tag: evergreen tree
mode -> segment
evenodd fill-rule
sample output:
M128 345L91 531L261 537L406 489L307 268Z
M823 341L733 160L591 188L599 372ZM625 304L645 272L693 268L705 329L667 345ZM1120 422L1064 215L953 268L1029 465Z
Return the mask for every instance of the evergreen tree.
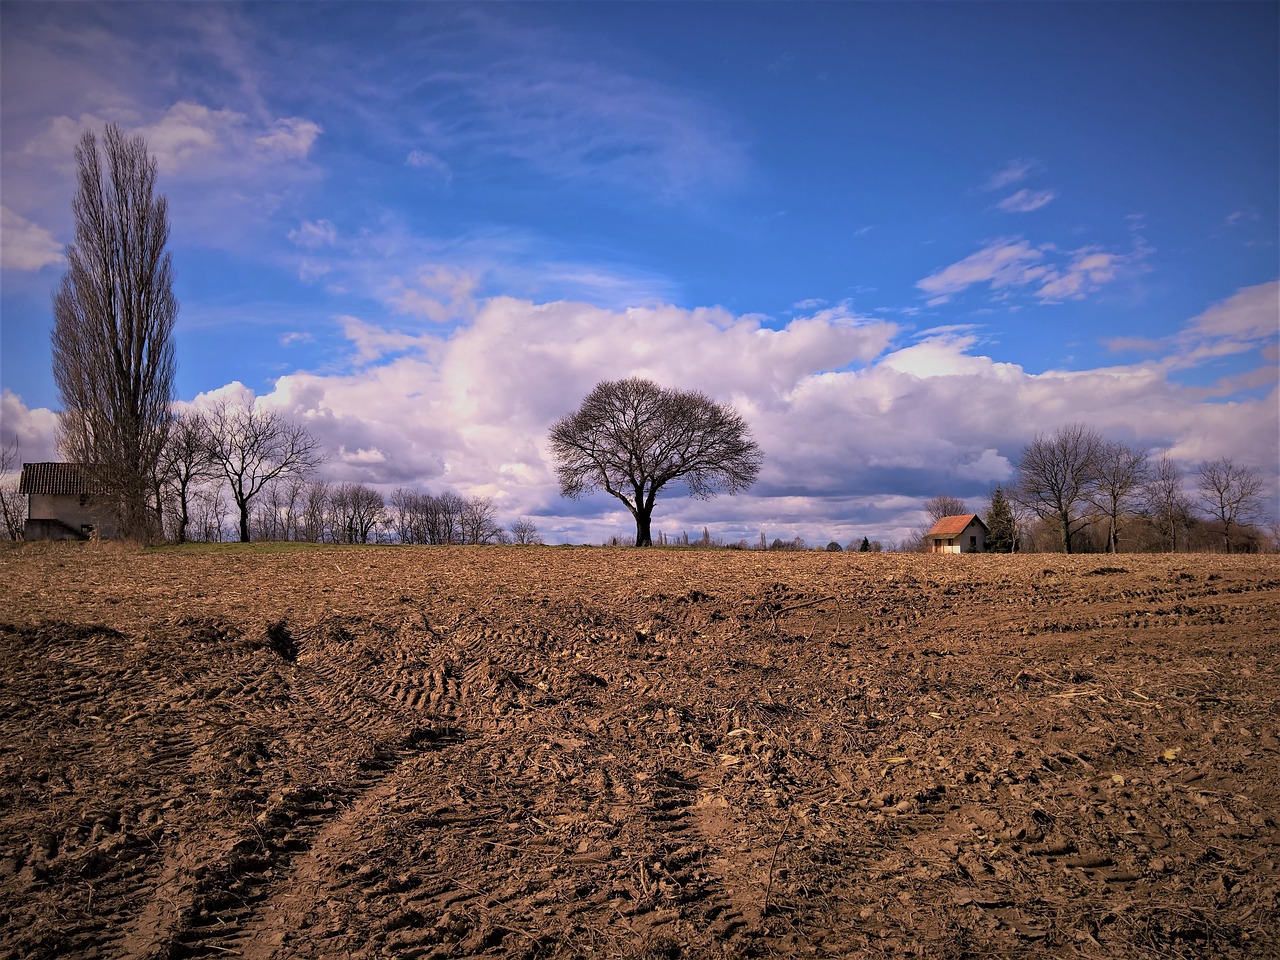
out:
M1016 523L1011 506L1001 487L997 486L991 497L991 502L985 519L988 529L986 544L986 552L1009 553L1016 551L1017 542Z

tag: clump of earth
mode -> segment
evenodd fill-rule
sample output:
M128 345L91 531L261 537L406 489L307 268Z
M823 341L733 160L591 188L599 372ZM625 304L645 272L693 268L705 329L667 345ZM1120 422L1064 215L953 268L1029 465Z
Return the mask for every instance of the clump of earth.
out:
M277 546L143 550L92 545L29 545L0 552L0 958L51 958L870 957L1267 957L1279 954L1280 886L1280 558L1223 556L950 556L537 548L333 548Z

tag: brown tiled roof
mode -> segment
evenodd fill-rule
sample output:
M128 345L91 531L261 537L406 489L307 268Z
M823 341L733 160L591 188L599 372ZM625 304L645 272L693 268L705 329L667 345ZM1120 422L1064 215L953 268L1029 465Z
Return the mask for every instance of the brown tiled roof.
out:
M976 521L985 528L985 525L979 516L975 514L947 516L940 518L927 533L925 537L953 537L961 535L971 522Z
M83 464L58 462L23 463L19 491L23 494L50 495L74 495L103 492L101 483L95 480L85 468Z

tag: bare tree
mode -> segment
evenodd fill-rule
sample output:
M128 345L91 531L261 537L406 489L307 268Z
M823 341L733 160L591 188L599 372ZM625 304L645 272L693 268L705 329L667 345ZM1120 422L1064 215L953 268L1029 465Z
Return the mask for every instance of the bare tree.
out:
M330 492L329 483L322 481L314 481L307 484L303 493L300 532L301 540L319 543L325 540L328 527Z
M203 418L197 413L189 413L175 418L157 466L157 478L169 494L169 498L177 509L177 516L173 523L175 538L178 543L186 543L188 526L190 522L192 498L198 486L216 477L216 469L211 457L207 426Z
M1176 552L1179 531L1185 531L1191 519L1191 502L1183 491L1183 478L1181 472L1171 459L1165 456L1157 461L1147 477L1142 493L1144 513L1155 527L1168 552Z
M367 543L374 528L385 516L385 500L380 492L364 484L341 484L333 492L330 499L334 534L336 540L347 543Z
M208 414L210 454L226 480L239 513L239 539L249 543L251 506L255 497L269 484L282 477L305 476L324 460L318 440L303 427L288 420L276 412L260 408L252 398L236 403L224 401Z
M175 362L171 336L178 309L172 290L172 258L165 250L169 232L166 198L155 193L156 163L142 137L127 138L114 124L107 125L101 154L96 136L87 131L75 151L79 185L72 203L77 233L66 251L68 268L53 296L52 368L63 406L59 420L59 446L66 459L84 464L108 490L119 516L120 532L126 537L148 539L157 528L158 503L149 509L152 482L170 427Z
M1082 509L1089 501L1097 486L1099 453L1103 445L1102 438L1094 431L1077 422L1060 428L1051 436L1037 435L1033 442L1023 449L1017 469L1017 483L1014 494L1017 500L1042 519L1054 521L1058 525L1065 553L1071 553L1075 534L1091 521Z
M22 539L26 516L26 500L19 490L19 475L10 473L19 463L19 449L16 435L12 444L0 444L0 519L3 523L3 532L6 539L16 541Z
M658 493L670 483L683 481L690 495L705 500L722 491L735 494L750 487L759 474L763 456L743 418L729 406L715 402L699 392L664 389L646 379L631 379L598 383L576 411L555 423L549 436L562 494L575 499L600 489L621 500L636 520L636 547L652 546L651 517Z
M1096 481L1089 496L1090 501L1108 521L1107 552L1116 554L1118 547L1120 517L1128 512L1143 491L1149 470L1148 454L1118 442L1102 442L1097 452L1096 467Z
M935 523L944 517L965 515L971 512L964 500L943 494L939 494L925 501L924 508L928 516L931 525Z
M1252 468L1239 465L1229 458L1224 457L1202 462L1197 471L1199 500L1213 518L1221 523L1225 550L1230 554L1233 546L1232 532L1239 527L1259 522L1264 519L1265 509L1263 499L1264 483L1259 472Z
M535 523L532 519L525 517L513 521L510 526L510 532L511 542L516 545L539 545L543 543L543 539Z
M496 512L491 499L477 496L469 498L464 501L460 519L461 523L462 542L475 545L496 543L502 530L496 518Z

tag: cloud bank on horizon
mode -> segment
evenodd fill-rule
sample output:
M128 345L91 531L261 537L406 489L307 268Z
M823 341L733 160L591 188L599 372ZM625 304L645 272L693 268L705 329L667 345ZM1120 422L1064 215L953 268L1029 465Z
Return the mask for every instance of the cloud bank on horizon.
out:
M1278 9L1255 4L1114 7L919 5L740 6L729 38L719 8L696 5L330 5L321 19L308 4L135 7L88 3L73 23L38 5L3 6L0 433L30 460L52 458L57 399L49 364L50 299L72 231L73 144L110 120L147 137L169 199L177 273L179 389L184 404L244 391L307 422L327 445L329 478L491 496L506 519L531 514L552 541L598 541L631 525L613 499L562 500L545 447L546 430L600 380L639 375L732 402L749 420L767 463L750 494L703 503L668 497L654 518L661 531L711 529L724 538L899 539L918 526L922 498L945 491L978 506L1033 436L1075 419L1191 466L1224 454L1280 477L1280 255L1277 251L1279 72L1272 47ZM1050 54L1033 42L1048 28L1061 40Z

